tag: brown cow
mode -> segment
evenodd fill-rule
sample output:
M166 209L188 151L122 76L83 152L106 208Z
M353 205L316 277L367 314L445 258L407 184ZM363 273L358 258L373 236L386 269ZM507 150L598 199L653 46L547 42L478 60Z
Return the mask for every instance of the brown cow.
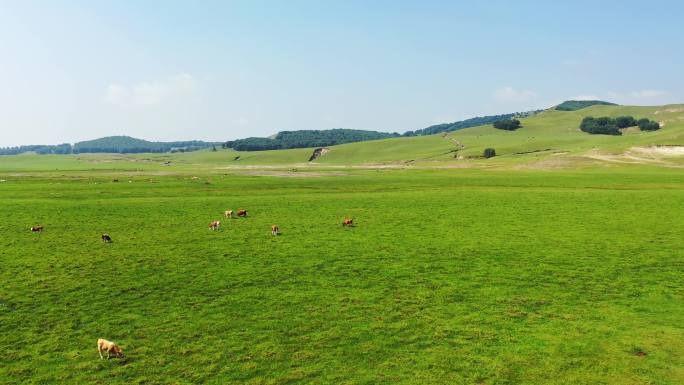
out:
M354 227L353 221L353 219L348 218L344 218L343 223L342 221L342 226Z
M30 228L31 232L42 232L44 228L42 225L38 225L40 226L35 226Z
M279 227L276 225L274 223L271 227L272 232L271 230L273 236L275 236L279 235Z
M212 230L218 230L220 227L220 221L214 221L210 223L209 228Z
M233 210L228 210L224 212L224 216L227 218L232 218L233 216Z
M104 243L110 243L112 242L112 238L107 234L102 234L101 238Z
M102 354L103 352L107 352L107 358L110 359L110 354L114 354L114 356L120 358L124 358L125 356L122 349L115 343L101 338L97 340L98 351L102 360L104 358Z
M237 216L240 217L246 217L248 214L247 210L241 209L240 208L237 212Z

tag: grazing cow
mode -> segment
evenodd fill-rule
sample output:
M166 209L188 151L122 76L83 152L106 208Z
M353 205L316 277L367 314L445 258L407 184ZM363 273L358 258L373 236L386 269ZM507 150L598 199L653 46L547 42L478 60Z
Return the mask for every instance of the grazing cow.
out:
M224 212L224 216L227 218L232 218L233 216L233 210L228 210Z
M112 242L112 238L107 234L102 234L101 238L104 243L110 243Z
M31 232L42 232L44 228L41 224L40 226L35 226L30 228Z
M342 227L343 226L353 227L354 226L353 221L353 219L347 218L345 218L342 223Z
M107 353L107 358L109 359L111 353L116 357L120 358L124 358L125 356L122 350L116 343L101 338L97 340L98 351L102 360L104 358L102 353L105 352Z
M271 227L271 232L273 236L275 236L279 235L279 229L277 225L273 224Z
M214 221L210 223L209 228L212 230L218 230L220 227L220 221Z
M240 217L246 217L248 215L247 210L241 209L240 208L237 212L237 216Z

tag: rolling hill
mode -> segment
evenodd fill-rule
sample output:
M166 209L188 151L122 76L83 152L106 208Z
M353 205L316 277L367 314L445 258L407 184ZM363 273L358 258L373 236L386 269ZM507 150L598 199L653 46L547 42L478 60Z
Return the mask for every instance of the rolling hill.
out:
M235 151L231 149L205 150L184 153L148 154L25 155L0 157L0 170L48 169L86 169L167 170L170 164L178 169L193 170L199 168L216 169L251 167L325 167L404 167L408 165L423 167L577 167L595 164L626 164L630 163L680 167L684 165L684 104L660 106L633 106L595 105L574 111L561 111L550 109L529 117L521 118L522 128L515 131L502 131L487 125L463 129L449 133L421 136L392 138L329 146L326 154L309 163L314 148L259 151ZM593 135L580 131L579 126L584 117L616 117L626 115L654 120L664 125L660 130L645 133L636 128L625 129L622 136ZM481 159L484 148L495 148L497 156L490 159Z
M444 132L450 132L472 127L490 124L502 120L513 118L527 117L532 116L543 111L544 110L533 110L531 111L510 113L506 114L482 116L449 123L444 123L430 126L423 129L412 131L408 131L402 135L405 136L415 136L432 135Z
M310 164L317 165L402 164L416 164L450 166L460 166L473 164L522 163L530 161L551 160L556 163L571 162L579 164L596 161L622 160L657 164L663 162L661 158L670 158L666 147L653 151L654 146L684 146L684 105L648 106L593 105L576 111L562 111L550 109L529 117L521 119L523 127L513 132L499 130L487 125L463 129L450 133L413 137L403 137L331 146L328 153ZM188 159L224 163L236 166L247 165L306 164L312 149L298 149L255 152L233 152L229 150L211 154L205 151L183 155ZM614 117L630 115L636 118L646 118L660 122L663 126L659 131L643 132L635 128L626 129L622 136L593 135L580 131L579 126L585 116L607 116ZM496 148L497 157L487 160L479 159L485 148ZM681 157L673 156L670 161L681 165ZM669 152L676 156L679 147L671 147Z
M241 151L260 151L329 146L351 143L400 137L426 136L446 132L451 132L467 128L490 124L500 120L517 117L530 117L544 110L532 110L534 111L518 112L498 115L480 116L455 122L438 124L412 131L407 131L402 134L363 130L343 129L339 128L326 130L310 130L282 131L268 137L252 137L225 142L221 147Z
M192 151L212 146L218 144L208 142L196 141L158 142L149 141L126 136L110 136L88 141L79 142L74 144L73 149L73 153L152 153L167 152L175 150Z
M556 106L555 109L559 111L574 111L589 107L595 105L616 105L616 104L608 102L597 100L568 100Z
M193 151L214 146L221 143L198 141L154 142L135 138L127 136L110 136L92 140L79 142L72 145L68 143L57 145L29 145L13 147L0 148L0 155L17 155L29 152L33 152L43 155L57 154L102 153L160 153L172 151Z

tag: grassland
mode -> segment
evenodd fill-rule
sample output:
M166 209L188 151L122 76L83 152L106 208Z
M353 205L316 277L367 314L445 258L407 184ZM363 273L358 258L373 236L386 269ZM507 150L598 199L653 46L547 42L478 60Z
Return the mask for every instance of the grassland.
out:
M20 155L0 158L0 384L305 384L684 384L684 157L639 153L638 148L684 144L684 106L642 107L596 106L573 112L548 111L523 120L523 128L511 133L481 126L443 135L373 141L336 146L314 162L307 162L311 149L255 152L207 151L179 154ZM659 120L666 126L652 134L629 130L621 137L589 135L576 129L583 116L631 115ZM129 356L122 360L100 360L94 343L99 336L119 342ZM226 209L248 208L250 218L225 220L221 231L211 232L206 225ZM475 158L486 147L494 147L500 156L487 160ZM340 222L345 215L355 218L356 228L342 228ZM104 245L98 236L107 231L115 241ZM270 236L272 223L280 225L282 236ZM27 228L40 223L47 228L34 235Z
M155 162L141 162L143 172L131 172L130 163L97 163L95 170L68 171L43 168L32 156L14 159L19 173L4 162L0 186L0 384L304 384L684 384L684 247L684 176L679 169L640 166L559 171L463 170L345 170L346 176L299 178L260 177L196 171L194 180L185 165L164 167ZM100 360L94 343L99 336L118 341L129 355L125 360ZM211 232L206 226L226 208L249 208L251 218L226 220L221 231ZM347 229L338 225L344 216L354 216L358 227ZM276 238L270 235L270 224L277 223L284 234ZM115 243L102 245L98 236L108 231ZM45 224L45 233L29 233L29 225ZM82 163L72 162L62 166L78 170ZM208 152L190 156L219 156Z

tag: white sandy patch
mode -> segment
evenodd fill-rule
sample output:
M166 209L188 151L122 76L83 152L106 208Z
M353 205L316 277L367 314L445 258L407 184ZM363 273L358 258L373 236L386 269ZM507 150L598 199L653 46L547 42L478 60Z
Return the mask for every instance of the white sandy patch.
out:
M673 145L671 146L661 146L639 147L635 147L631 148L628 152L634 152L642 154L656 157L660 156L665 157L675 157L684 156L684 146Z
M638 147L632 147L623 153L617 154L603 153L597 150L588 151L584 156L588 158L610 163L627 164L645 164L658 165L668 167L682 168L684 166L676 162L672 162L671 158L684 156L684 146L660 146Z
M659 110L654 113L654 114L667 113L671 113L684 112L684 108L670 108L663 110Z

